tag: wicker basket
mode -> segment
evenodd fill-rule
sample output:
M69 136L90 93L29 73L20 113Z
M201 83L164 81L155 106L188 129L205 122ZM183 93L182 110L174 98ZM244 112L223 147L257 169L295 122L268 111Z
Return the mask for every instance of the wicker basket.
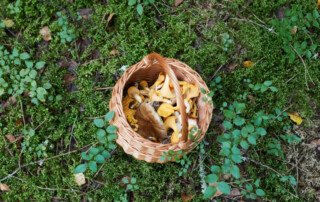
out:
M110 111L115 111L115 117L111 123L118 127L118 137L116 141L124 150L127 153L139 160L143 160L147 162L158 163L165 163L167 160L160 159L164 152L168 152L170 150L177 151L182 150L186 152L192 151L203 138L209 126L211 120L213 107L212 104L203 101L203 94L200 95L197 101L198 113L198 125L201 132L196 142L194 141L188 140L187 118L179 85L178 79L186 81L196 85L199 87L209 91L207 86L198 73L185 64L175 59L164 58L158 54L152 53L144 57L142 61L141 61L127 69L122 76L117 82L113 89L112 96L109 105ZM157 78L160 72L163 72L169 76L174 87L174 91L177 99L177 104L179 107L182 118L182 135L181 142L174 144L171 143L167 144L156 143L144 138L134 131L128 123L123 110L122 100L127 88L137 81L145 80L151 85Z

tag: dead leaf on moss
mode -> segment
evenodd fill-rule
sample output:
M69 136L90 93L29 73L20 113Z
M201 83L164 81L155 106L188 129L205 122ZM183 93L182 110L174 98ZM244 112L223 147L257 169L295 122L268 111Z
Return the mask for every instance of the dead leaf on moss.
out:
M290 31L292 35L295 35L297 32L298 28L299 27L295 26L290 30L292 31Z
M85 177L83 173L76 173L78 174L74 174L76 184L79 186L81 186L85 184L86 182Z
M14 136L11 134L5 136L10 143L14 143L16 140L15 136Z
M92 12L92 9L88 8L83 8L85 9L79 9L78 12L80 16L84 19L89 19L90 16Z
M289 115L290 119L298 125L300 125L301 124L303 120L297 112L292 112L294 113L289 113Z
M51 32L48 26L43 27L40 31L41 32L39 32L43 39L43 40L48 41L52 40Z
M8 185L6 184L0 183L0 190L2 191L6 191L6 192L10 191L10 189Z
M3 22L5 26L5 27L10 28L14 26L14 24L13 20L9 19L5 19L4 21L3 19Z
M113 13L109 14L109 15L107 19L107 26L109 23L112 19L115 14L116 13Z
M188 202L192 200L193 199L193 195L188 194L184 193L182 193L181 196L182 201L184 202Z
M117 49L113 49L110 51L110 55L113 56L119 55L119 51Z
M318 0L317 4L319 11L320 9L320 0Z
M175 7L176 7L183 3L184 0L175 0Z
M250 60L247 60L243 62L243 66L247 68L249 68L253 66L254 64L255 63Z

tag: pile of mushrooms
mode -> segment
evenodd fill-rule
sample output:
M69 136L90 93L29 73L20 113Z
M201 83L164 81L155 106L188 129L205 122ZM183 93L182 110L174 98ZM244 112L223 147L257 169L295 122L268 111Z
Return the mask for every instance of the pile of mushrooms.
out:
M153 85L149 86L148 82L143 80L135 84L127 89L127 93L122 102L125 115L128 122L134 130L143 137L155 142L160 142L164 144L171 142L172 143L178 143L181 136L181 132L182 126L181 121L181 117L178 106L176 106L176 100L173 87L168 76L160 73ZM196 86L185 81L179 81L180 86L188 118L188 128L189 132L194 126L198 128L197 121L198 116L197 103L197 98L200 94L199 88Z

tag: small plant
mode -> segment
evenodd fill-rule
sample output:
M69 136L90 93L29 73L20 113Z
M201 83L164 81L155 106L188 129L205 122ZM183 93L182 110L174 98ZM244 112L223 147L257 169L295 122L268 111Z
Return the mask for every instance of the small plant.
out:
M144 10L144 6L146 6L155 2L154 0L129 0L128 3L129 6L135 6L136 4L136 10L139 15L142 15Z
M249 83L249 87L255 91L260 91L262 93L267 91L268 90L272 91L273 92L277 92L278 90L275 86L271 85L274 83L271 81L267 81L269 80L262 82L264 83L259 83L255 84L255 85L250 83L251 80L246 80L244 81Z
M222 35L221 33L222 39L222 49L226 52L228 51L230 47L234 42L233 40L228 33L223 33Z
M134 177L128 178L130 177L123 177L121 181L121 182L125 187L126 188L125 190L121 190L122 194L121 192L119 200L115 200L116 202L120 201L118 202L129 202L127 193L129 192L133 192L137 190L139 190L139 186L136 183L137 179Z
M15 47L10 54L10 52L2 46L0 46L0 96L14 96L16 97L26 92L32 98L31 100L33 103L38 105L40 101L45 102L47 93L48 94L47 90L51 88L51 84L47 82L41 86L39 84L36 80L39 71L45 66L45 62L41 61L37 62L30 60L30 56L27 52L20 53Z
M75 31L74 27L68 23L67 17L61 12L57 12L56 14L58 17L58 22L57 20L59 27L60 25L61 30L62 31L58 32L58 36L60 37L61 43L71 42L76 38Z
M286 11L284 19L278 20L274 20L271 22L277 32L279 37L283 44L283 49L289 57L289 62L292 63L297 58L297 54L308 59L319 57L317 56L318 44L314 43L317 39L317 32L313 29L318 30L320 27L320 16L319 11L315 9L312 12L305 15L302 12L302 6L293 6L291 10Z
M82 152L81 155L82 159L86 162L77 166L74 171L76 173L81 173L85 172L88 167L91 172L97 172L98 168L98 164L102 164L105 163L106 159L108 159L112 156L110 152L114 150L116 146L114 142L117 137L116 133L117 129L115 125L109 125L108 122L112 120L115 114L113 111L107 113L104 117L104 119L96 119L92 122L98 129L96 133L96 136L98 140L98 147L93 146L86 152Z
M16 1L16 2L8 4L7 8L10 14L16 14L21 12L20 5L21 5L21 1L19 0Z
M37 144L34 142L35 136L35 130L33 129L28 129L30 130L24 129L22 131L23 136L22 149L23 154L24 153L36 153L37 157L40 158L46 158L48 157L47 152L47 147L49 146L49 142L50 141L46 140L39 144Z

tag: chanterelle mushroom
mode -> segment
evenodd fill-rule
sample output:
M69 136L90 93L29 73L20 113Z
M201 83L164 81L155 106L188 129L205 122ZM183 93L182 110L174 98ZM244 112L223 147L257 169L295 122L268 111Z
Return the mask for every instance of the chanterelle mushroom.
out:
M168 75L166 75L164 83L160 91L161 96L165 98L169 98L170 99L175 97L175 95L173 91L171 89L169 83L170 85L170 79Z
M167 103L162 103L158 109L157 111L159 115L165 118L171 115L176 111L174 110L178 110L179 108L178 106L174 107L171 105Z
M161 118L157 113L150 103L145 103L144 101L139 107L136 112L135 117L137 121L138 127L139 125L138 129L137 133L138 133L143 137L147 139L155 139L159 142L160 142L167 137L167 132L163 122Z
M124 113L129 123L133 128L135 130L139 129L138 128L137 121L134 117L134 115L136 111L135 109L131 109L130 107L131 103L134 103L135 101L134 99L129 97L130 96L126 96L123 100L122 102L123 106Z
M185 99L190 100L191 98L198 97L200 93L200 91L198 87L194 85L190 84L189 84L187 92L185 93L186 95Z
M139 85L141 86L143 90L149 90L149 87L147 81L143 80L141 81L140 81Z
M168 99L163 98L160 96L160 92L153 89L152 88L149 92L149 100L152 102L163 102L167 103L172 104L172 101Z
M169 130L167 129L172 129L173 131L172 135L171 136L171 143L175 143L174 144L179 142L179 132L177 126L176 120L176 116L171 116L167 118L164 123L166 129Z
M161 72L158 77L154 84L149 88L154 89L156 89L158 85L159 87L160 83L161 85L163 81L164 81L165 77L162 72Z
M142 99L140 95L139 96L140 92L137 87L133 86L131 86L127 91L127 92L129 96L129 97L133 98L139 102L140 104L142 101Z

